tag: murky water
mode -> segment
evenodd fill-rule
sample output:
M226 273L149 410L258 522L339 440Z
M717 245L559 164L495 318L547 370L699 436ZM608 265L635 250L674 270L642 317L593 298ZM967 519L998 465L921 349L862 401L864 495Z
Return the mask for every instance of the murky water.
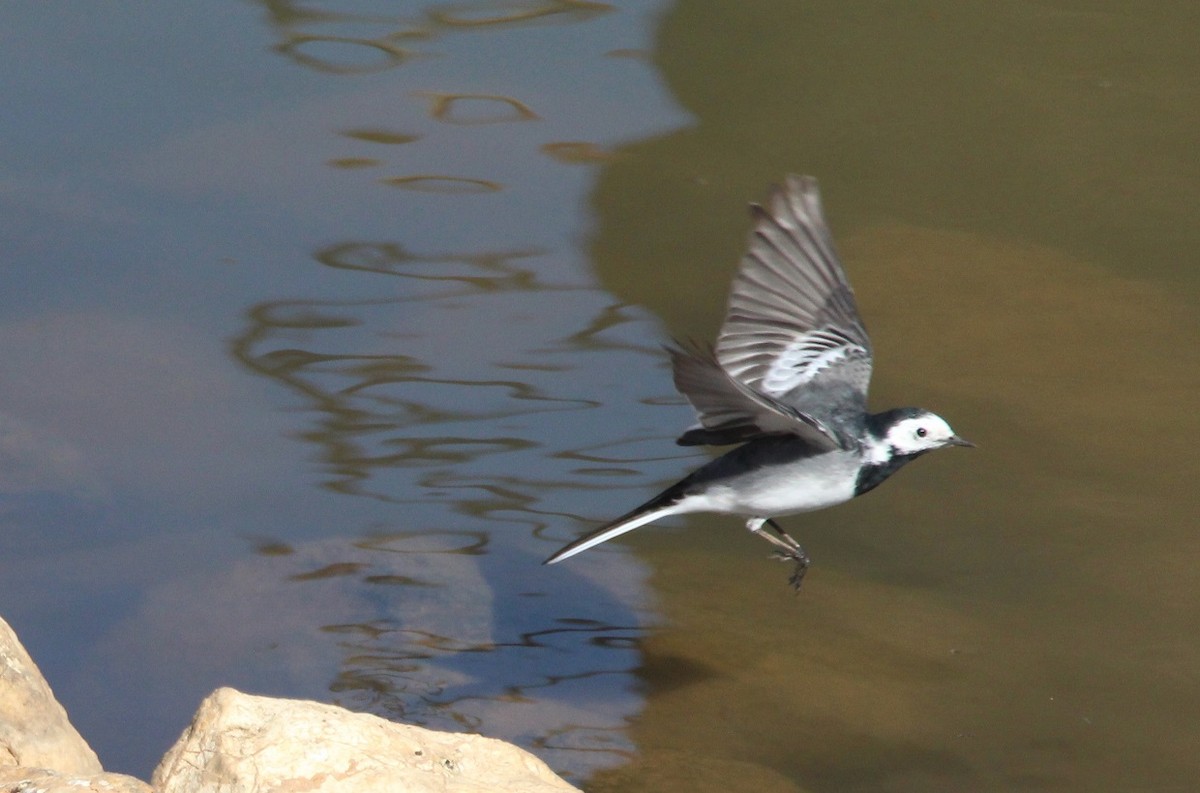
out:
M11 2L2 12L7 101L0 199L6 277L0 299L0 612L14 624L107 768L146 774L206 692L219 685L332 701L397 719L515 739L591 790L1191 790L1200 769L1196 472L1200 251L1196 21L1190 4L948 3L853 7L838 3L482 3L435 5L324 1L229 4L219 15L179 2L123 7ZM671 442L692 416L672 390L660 341L713 334L748 223L743 207L787 171L815 173L877 349L874 405L924 404L982 447L927 457L864 500L787 522L816 560L800 597L735 520L701 517L638 533L548 570L537 563L559 543L628 508L704 458Z

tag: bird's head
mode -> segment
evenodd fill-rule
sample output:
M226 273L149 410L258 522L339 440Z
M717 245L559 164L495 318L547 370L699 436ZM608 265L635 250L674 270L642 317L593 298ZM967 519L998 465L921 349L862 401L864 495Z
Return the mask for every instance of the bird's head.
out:
M879 427L881 438L897 455L915 455L949 446L973 447L974 444L958 436L944 419L930 411L914 408L904 408L883 414Z

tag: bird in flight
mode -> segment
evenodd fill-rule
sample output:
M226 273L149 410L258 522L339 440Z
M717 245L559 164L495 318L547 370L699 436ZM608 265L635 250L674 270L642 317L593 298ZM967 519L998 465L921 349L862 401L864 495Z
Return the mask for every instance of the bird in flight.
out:
M697 411L699 421L676 440L681 446L742 444L716 458L630 512L566 545L544 561L553 564L660 518L699 511L744 516L747 529L774 545L778 558L795 562L790 582L797 590L811 561L803 549L773 518L831 507L872 490L908 462L925 453L948 446L974 446L956 434L944 419L925 409L908 407L868 413L867 394L872 368L872 348L823 214L816 179L791 175L772 194L766 207L751 205L754 227L731 289L726 316L715 346L688 344L669 347L675 385Z

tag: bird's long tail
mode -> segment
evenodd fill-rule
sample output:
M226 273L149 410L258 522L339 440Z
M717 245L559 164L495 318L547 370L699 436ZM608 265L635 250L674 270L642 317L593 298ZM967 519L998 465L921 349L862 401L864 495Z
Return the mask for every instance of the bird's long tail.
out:
M562 561L608 540L626 533L663 517L681 512L678 502L673 499L663 499L668 493L664 493L619 518L571 542L544 560L543 564L552 564Z

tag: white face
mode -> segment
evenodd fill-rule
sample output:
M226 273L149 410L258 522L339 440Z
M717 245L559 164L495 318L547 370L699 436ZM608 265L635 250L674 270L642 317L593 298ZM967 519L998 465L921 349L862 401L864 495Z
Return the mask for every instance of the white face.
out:
M893 447L901 454L909 454L936 449L949 445L971 445L956 435L947 422L937 415L930 413L925 413L918 416L904 419L891 427L888 431L886 439L889 445Z

